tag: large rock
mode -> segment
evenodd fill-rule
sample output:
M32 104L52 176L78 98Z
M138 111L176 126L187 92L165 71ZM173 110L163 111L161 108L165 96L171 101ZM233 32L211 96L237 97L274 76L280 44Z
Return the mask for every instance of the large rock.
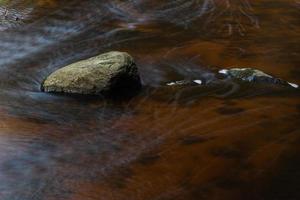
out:
M136 91L141 88L141 83L137 67L132 57L126 53L113 51L71 64L52 73L44 82L42 87L45 92L57 92L81 94L106 94L131 93Z

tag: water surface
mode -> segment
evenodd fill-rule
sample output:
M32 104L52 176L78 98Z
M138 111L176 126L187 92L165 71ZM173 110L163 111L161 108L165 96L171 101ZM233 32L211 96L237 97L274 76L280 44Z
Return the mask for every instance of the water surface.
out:
M266 84L246 84L227 80L219 84L209 84L205 86L167 87L164 83L184 79L203 79L207 83L215 83L217 70L234 66L254 67L291 82L300 84L300 3L296 0L168 0L161 1L147 0L122 1L118 0L74 0L66 2L51 0L13 0L0 2L0 200L7 200L103 200L142 200L259 199L300 199L300 193L300 134L300 101L299 91ZM40 86L45 77L55 70L70 63L111 50L127 51L134 57L138 65L144 87L141 93L132 99L121 102L94 97L87 97L47 94L40 91Z

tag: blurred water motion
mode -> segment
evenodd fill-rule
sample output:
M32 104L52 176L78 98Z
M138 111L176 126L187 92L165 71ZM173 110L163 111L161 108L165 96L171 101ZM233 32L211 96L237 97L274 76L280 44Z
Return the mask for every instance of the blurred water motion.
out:
M0 2L0 200L33 200L81 199L96 200L125 199L136 200L155 199L159 200L176 199L300 199L299 125L300 113L299 91L264 84L250 85L228 80L217 82L216 71L233 66L254 67L291 82L300 83L299 65L300 61L300 5L296 0L163 0L136 0L132 1L110 0L98 1L94 0L82 1L76 0L65 2L52 0L42 1L11 0ZM45 77L55 70L70 63L110 50L128 51L137 61L145 89L136 97L125 101L104 100L97 97L82 97L41 93L40 86ZM191 80L203 80L204 86L167 87L166 83L179 80Z

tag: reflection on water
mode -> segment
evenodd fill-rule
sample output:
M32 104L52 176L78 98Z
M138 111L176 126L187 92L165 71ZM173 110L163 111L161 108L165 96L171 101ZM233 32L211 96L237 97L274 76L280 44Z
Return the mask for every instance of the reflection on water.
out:
M262 0L258 1L240 0L167 0L161 1L145 0L125 1L115 0L93 1L38 1L13 0L0 2L0 188L0 200L59 199L158 199L291 199L300 199L299 126L300 112L299 91L267 85L250 85L227 80L217 81L216 73L219 69L233 66L254 67L291 82L300 83L299 73L300 11L299 1L291 0ZM120 102L96 98L47 94L40 92L40 84L48 74L65 65L110 50L127 51L136 58L145 88L136 98ZM183 79L187 80L200 79L207 85L170 87L166 83Z

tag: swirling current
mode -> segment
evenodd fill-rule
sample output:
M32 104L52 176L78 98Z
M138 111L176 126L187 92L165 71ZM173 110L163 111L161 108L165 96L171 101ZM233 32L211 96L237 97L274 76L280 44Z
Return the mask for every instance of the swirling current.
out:
M253 67L294 83L300 84L300 3L296 0L90 0L84 1L32 0L0 0L0 200L144 200L259 199L300 199L299 125L300 121L300 91L267 84L250 84L229 80L219 80L217 73L219 69L234 67ZM43 93L40 85L51 72L73 62L112 50L126 51L135 58L142 78L143 89L136 97L120 101L92 96L85 97ZM165 84L171 81L202 79L207 85L176 87L169 87Z

